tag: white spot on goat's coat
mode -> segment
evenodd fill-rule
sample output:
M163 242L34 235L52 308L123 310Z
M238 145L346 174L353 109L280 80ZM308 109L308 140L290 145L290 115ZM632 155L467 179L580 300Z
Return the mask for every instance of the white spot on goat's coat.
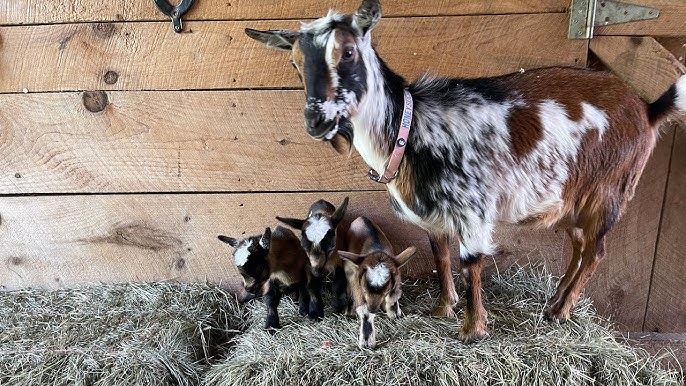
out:
M383 287L387 282L390 276L390 272L384 263L379 263L378 265L367 270L367 278L370 286L375 287Z
M234 259L236 266L240 267L246 264L250 254L249 249L252 245L252 239L243 244L238 248L236 250L234 254Z
M330 223L327 218L321 217L322 218L317 218L310 221L309 224L305 230L305 234L308 239L312 242L317 244L320 243L325 236L331 229Z

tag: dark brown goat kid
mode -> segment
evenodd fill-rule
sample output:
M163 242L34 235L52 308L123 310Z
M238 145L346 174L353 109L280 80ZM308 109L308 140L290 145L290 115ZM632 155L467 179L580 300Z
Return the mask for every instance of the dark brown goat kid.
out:
M441 282L441 297L433 315L453 317L457 296L452 276L449 241L459 242L462 278L466 286L467 306L461 335L466 342L487 336L487 314L481 300L481 260L496 251L492 235L497 222L522 223L540 227L565 227L574 245L572 260L545 312L548 319L567 321L582 290L605 254L605 237L619 219L634 194L637 182L655 145L658 128L666 117L686 110L686 75L682 77L654 103L647 103L611 73L569 68L548 68L490 78L464 79L425 75L410 84L385 65L372 46L371 32L381 18L380 0L365 0L352 16L333 13L293 30L258 31L246 28L247 35L271 47L291 51L293 64L303 79L306 95L304 118L307 133L315 139L330 141L340 149L345 142L355 147L370 168L374 179L387 185L394 211L401 217L427 230Z

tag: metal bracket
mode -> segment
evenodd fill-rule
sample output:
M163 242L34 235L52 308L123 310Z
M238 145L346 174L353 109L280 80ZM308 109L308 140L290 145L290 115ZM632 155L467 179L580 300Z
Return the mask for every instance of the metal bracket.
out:
M593 37L594 26L603 26L641 20L656 19L659 15L659 9L650 7L641 6L609 0L572 0L569 25L568 39L588 39Z
M179 4L175 6L170 5L166 0L153 0L159 10L167 16L171 17L172 21L173 29L176 33L180 33L183 28L181 17L189 10L194 0L181 0Z

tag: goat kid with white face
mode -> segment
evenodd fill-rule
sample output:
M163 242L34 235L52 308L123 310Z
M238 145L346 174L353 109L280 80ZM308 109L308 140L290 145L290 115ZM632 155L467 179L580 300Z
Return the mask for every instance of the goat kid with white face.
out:
M522 223L536 226L566 228L574 246L572 260L545 312L548 319L567 321L581 291L604 255L605 236L624 212L654 145L659 124L669 115L686 110L686 75L682 77L652 105L645 102L612 74L581 69L561 68L539 69L492 78L460 79L425 75L410 84L387 67L371 46L371 32L381 17L379 0L364 0L353 16L331 13L313 22L302 24L299 31L259 31L246 29L247 35L272 47L290 50L293 63L302 78L306 90L305 129L314 139L331 140L340 151L345 141L356 148L371 169L370 174L379 182L387 183L393 209L401 217L427 230L441 281L441 297L433 315L453 317L457 296L452 278L449 240L459 241L462 277L466 286L467 304L461 337L469 342L487 336L487 315L481 301L481 257L495 252L492 235L496 222Z
M340 257L346 260L346 272L352 296L352 306L360 320L360 330L358 343L360 347L373 349L376 345L376 332L374 324L375 315L382 309L386 312L387 316L392 319L401 317L402 313L400 309L399 300L402 294L400 269L416 252L416 247L409 247L398 255L394 254L391 244L388 239L378 226L365 217L359 217L351 223L346 236L347 247L348 251L339 251Z
M307 315L311 306L310 298L307 288L307 283L310 276L307 267L307 258L300 245L300 241L291 230L277 226L273 233L268 227L263 234L242 239L238 239L221 235L217 238L235 249L233 253L233 260L243 279L244 287L247 292L254 295L263 295L267 310L265 329L270 330L281 328L277 309L281 298L285 291L299 290L299 311L301 315Z
M330 203L324 200L318 200L309 207L307 218L303 219L276 217L277 220L293 228L301 231L301 245L308 257L310 270L312 277L308 284L308 290L312 299L310 314L317 317L323 317L323 304L321 296L321 285L323 277L328 273L333 273L334 310L339 313L343 312L347 303L346 290L347 284L343 264L337 253L337 245L341 244L337 240L337 228L344 216L350 199L346 196L340 206L336 208Z

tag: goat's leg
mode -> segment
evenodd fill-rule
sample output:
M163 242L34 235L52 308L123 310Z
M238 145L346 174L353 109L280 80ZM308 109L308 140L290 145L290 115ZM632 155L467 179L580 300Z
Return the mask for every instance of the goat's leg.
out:
M318 320L323 318L324 314L323 309L323 303L321 290L322 282L322 278L313 275L312 273L308 272L307 281L307 291L309 294L309 300L310 300L308 312L308 317L312 319Z
M389 319L401 318L403 315L399 305L399 300L400 296L396 294L389 294L384 300L384 308Z
M555 293L548 302L548 305L551 306L558 302L563 293L572 281L580 267L584 245L584 233L582 228L575 227L573 228L568 228L567 233L572 241L573 251L572 258L564 275L559 282Z
M270 279L266 285L264 299L267 309L267 315L265 329L270 330L281 328L278 314L278 307L282 294L280 281L276 279Z
M484 338L488 336L487 323L487 313L482 303L481 294L481 276L482 268L481 266L482 254L465 256L461 259L462 263L462 278L466 288L466 305L465 316L460 334L460 338L466 343L470 343Z
M375 313L369 313L367 305L362 305L357 307L356 311L360 319L360 328L358 344L361 348L366 348L371 349L375 348L376 344L376 335L374 323Z
M309 293L307 287L307 282L303 282L299 284L299 314L304 316L308 315L310 302L310 298Z
M345 313L348 304L347 293L347 280L345 271L342 265L335 267L334 273L332 287L334 297L333 302L334 309L336 313Z
M452 274L450 254L449 243L449 236L437 236L429 234L429 239L431 247L438 273L440 286L440 297L438 306L432 311L432 316L452 318L455 316L454 308L457 303L458 299Z
M587 237L585 241L585 247L582 253L582 257L581 266L572 280L557 301L547 309L545 315L547 319L562 322L569 320L573 306L576 304L586 283L594 273L598 265L605 255L605 250L604 233L596 237Z

